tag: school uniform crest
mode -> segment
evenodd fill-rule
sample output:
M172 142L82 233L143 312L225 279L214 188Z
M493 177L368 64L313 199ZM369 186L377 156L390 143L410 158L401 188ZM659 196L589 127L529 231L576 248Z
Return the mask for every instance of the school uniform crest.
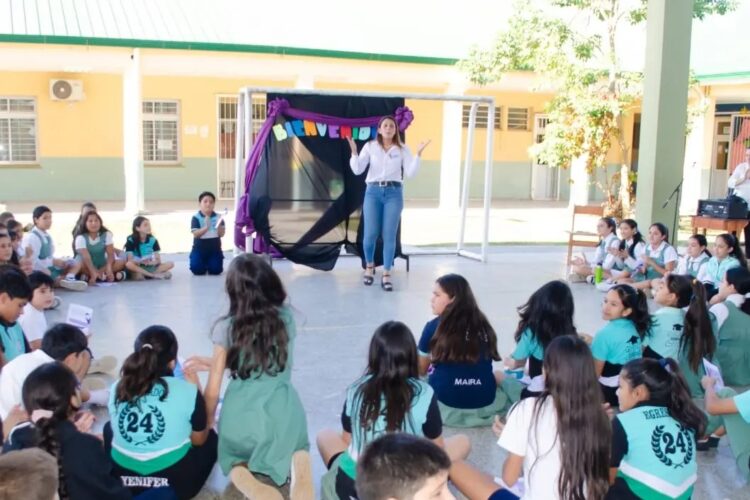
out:
M693 458L692 432L680 424L675 435L665 429L665 425L657 425L652 432L651 441L651 446L655 456L666 466L676 468L680 468L685 466L692 462ZM678 457L683 457L680 459L674 459Z

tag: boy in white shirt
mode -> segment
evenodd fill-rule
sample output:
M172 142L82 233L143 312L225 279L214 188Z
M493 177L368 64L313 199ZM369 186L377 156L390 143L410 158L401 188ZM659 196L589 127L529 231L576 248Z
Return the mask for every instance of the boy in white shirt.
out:
M19 319L19 323L30 345L32 351L40 348L41 344L42 338L47 330L47 322L44 311L52 307L55 301L54 286L54 281L52 277L40 271L34 271L29 276L29 280L33 293L32 300L28 302L24 308L24 312Z

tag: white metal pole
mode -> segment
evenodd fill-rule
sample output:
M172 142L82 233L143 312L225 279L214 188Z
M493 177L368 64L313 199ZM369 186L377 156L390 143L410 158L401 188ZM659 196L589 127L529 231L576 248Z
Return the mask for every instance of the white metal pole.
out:
M494 136L494 123L495 107L494 102L490 104L488 112L485 166L484 193L484 220L483 235L481 253L483 262L487 262L487 257L489 241L489 224L492 195L493 157L494 146L493 142Z
M244 122L243 135L244 153L243 164L246 165L250 155L252 144L252 120L253 116L252 101L252 93L249 89L245 89L242 94L242 98L244 102L244 111L243 116ZM246 234L246 252L253 252L253 244L255 233Z
M244 100L241 93L238 99L237 104L235 131L235 153L234 198L235 220L239 209L241 194L244 189L242 170L244 166L243 144L244 128L244 112L245 114ZM235 244L234 256L240 255L240 249Z
M465 159L463 173L463 184L460 204L461 208L459 236L457 244L457 252L463 250L465 238L465 230L469 196L473 156L474 136L478 103L474 102L471 106L470 110L467 141Z

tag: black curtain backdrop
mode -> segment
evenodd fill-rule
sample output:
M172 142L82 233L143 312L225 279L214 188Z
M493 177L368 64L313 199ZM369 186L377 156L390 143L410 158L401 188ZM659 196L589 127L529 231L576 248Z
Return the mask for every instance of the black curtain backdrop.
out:
M347 140L319 136L303 137L291 136L279 142L272 132L267 140L256 176L250 190L249 211L257 231L285 257L291 261L322 270L332 270L340 254L340 245L346 245L347 250L362 257L362 231L361 208L364 195L366 173L356 177L349 167L350 149ZM380 116L394 113L397 108L404 105L404 98L384 98L283 94L267 94L267 103L277 98L286 99L292 108L345 118ZM382 265L382 242L378 241L376 252L376 265ZM399 227L396 255L402 256ZM279 116L274 123L279 124L294 120ZM356 141L361 150L364 141Z

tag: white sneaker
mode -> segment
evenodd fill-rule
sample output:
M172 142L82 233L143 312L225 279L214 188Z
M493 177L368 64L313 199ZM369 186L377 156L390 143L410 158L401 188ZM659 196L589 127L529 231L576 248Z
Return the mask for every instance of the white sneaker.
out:
M586 283L591 284L595 284L595 280L593 275L587 275L585 279Z
M615 284L608 281L604 281L600 283L596 285L595 285L598 290L606 293L607 292L612 288L616 285Z
M88 286L87 282L75 279L75 278L66 277L59 283L60 287L68 290L75 291L85 291Z
M100 389L98 390L92 390L89 392L90 396L88 402L90 404L94 404L100 406L107 406L110 398L110 389Z
M574 272L572 272L568 274L567 280L571 283L580 283L585 282L586 278L584 276Z

